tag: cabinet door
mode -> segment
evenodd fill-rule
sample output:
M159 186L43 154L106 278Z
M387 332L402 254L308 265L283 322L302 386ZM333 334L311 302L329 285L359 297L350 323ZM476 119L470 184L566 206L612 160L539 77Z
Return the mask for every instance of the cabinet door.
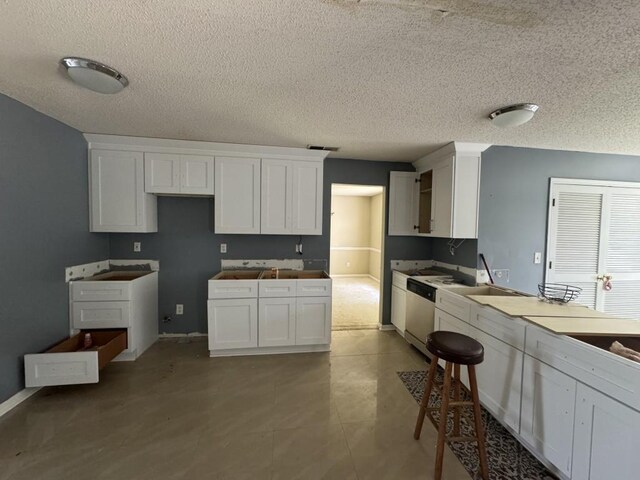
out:
M433 177L432 214L432 223L431 236L451 238L452 226L453 200L453 158L452 158L436 165L433 169Z
M522 376L523 353L511 346L469 325L471 337L479 341L484 347L484 361L476 367L480 400L484 405L495 417L514 431L518 433L520 426L520 415Z
M331 339L331 297L298 297L296 311L296 345L329 344Z
M258 347L258 322L257 299L227 299L223 300L208 300L208 341L210 350L217 350Z
M404 336L406 321L406 291L396 286L392 286L391 320L392 324L396 327L400 334Z
M214 208L215 212L214 227L215 233L226 233L251 234L260 233L260 158L229 157L215 157L215 193Z
M577 391L573 454L572 478L586 480L636 479L640 470L640 456L637 449L640 444L640 413L585 385L578 383Z
M258 316L259 320L258 339L258 345L261 347L278 346L295 345L296 341L296 297L292 298L263 298L259 300L259 309Z
M524 359L521 422L521 428L520 433L524 440L537 452L549 461L568 477L571 477L572 450L573 440L576 393L577 384L576 380L557 370L525 354Z
M322 230L323 174L323 166L322 162L316 162L294 161L293 166L292 205L292 233L302 235L322 235Z
M180 193L190 195L214 195L214 158L209 156L185 155L180 156Z
M144 160L145 184L145 192L149 193L172 194L176 194L180 193L180 156L175 154L153 153L144 153Z
M412 236L417 234L419 185L416 181L417 177L416 172L390 172L388 228L388 235L405 236Z
M90 192L91 232L157 232L157 217L156 196L144 192L144 161L142 152L133 152L102 150L95 149L90 151Z
M293 182L293 166L291 161L285 160L263 159L261 177L261 234L292 234L292 214L293 202L292 198Z

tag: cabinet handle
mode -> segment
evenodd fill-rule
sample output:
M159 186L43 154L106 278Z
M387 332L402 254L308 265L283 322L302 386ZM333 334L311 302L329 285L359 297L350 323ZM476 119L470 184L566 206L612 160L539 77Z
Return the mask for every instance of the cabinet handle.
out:
M413 228L417 230L418 228L419 230L419 225L414 225L414 227Z

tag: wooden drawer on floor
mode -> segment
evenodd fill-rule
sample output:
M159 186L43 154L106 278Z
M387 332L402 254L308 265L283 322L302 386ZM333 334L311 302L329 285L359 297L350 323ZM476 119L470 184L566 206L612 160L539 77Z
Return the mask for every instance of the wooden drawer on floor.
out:
M45 352L38 354L28 354L24 356L25 368L25 383L27 387L35 387L92 383L97 383L99 379L99 371L118 355L127 348L127 330L93 330L80 333L64 340ZM84 337L85 333L91 333L93 346L83 351Z
M100 329L127 328L130 324L130 302L74 302L72 306L72 322L73 328L78 329L98 328Z

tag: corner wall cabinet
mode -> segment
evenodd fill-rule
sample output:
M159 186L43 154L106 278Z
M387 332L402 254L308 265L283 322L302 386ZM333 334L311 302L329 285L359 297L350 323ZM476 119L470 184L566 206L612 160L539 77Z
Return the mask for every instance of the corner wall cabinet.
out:
M481 154L489 145L452 142L452 143L414 162L415 172L391 172L389 202L389 235L420 236L451 238L477 238Z
M144 153L145 171L145 192L150 193L170 195L209 196L214 196L214 157L198 155L181 155L161 153Z
M90 151L89 164L90 186L90 232L136 232L140 233L157 232L157 210L156 197L144 192L144 167L143 154L139 152L94 149Z
M239 234L267 234L322 235L323 161L328 152L294 148L230 144L90 134L85 134L89 147L91 232L157 232L157 210L156 195L179 196L214 196L214 233Z

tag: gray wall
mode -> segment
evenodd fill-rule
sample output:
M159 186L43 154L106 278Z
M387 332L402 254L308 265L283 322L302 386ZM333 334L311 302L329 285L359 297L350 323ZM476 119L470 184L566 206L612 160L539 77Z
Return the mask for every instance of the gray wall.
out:
M483 153L482 158L478 252L484 253L491 269L510 269L510 283L499 282L510 287L537 294L537 284L543 281L544 264L533 264L534 251L543 252L543 263L545 253L549 184L550 177L627 181L640 181L640 157L493 146Z
M432 238L432 258L437 261L473 268L477 268L478 254L477 248L478 242L474 239L465 239L463 243L455 250L455 253L452 257L448 243L451 239L441 238ZM457 246L461 240L456 240Z
M64 268L70 265L108 259L108 235L89 234L88 213L86 143L80 132L3 95L0 95L0 389L0 403L23 388L23 357L25 353L42 351L67 336L69 331L67 286L64 281Z
M300 256L295 253L296 236L248 235L217 235L213 233L213 199L158 197L159 232L155 234L110 234L110 258L151 258L160 260L159 311L161 316L172 315L172 323L160 323L160 331L174 333L207 332L207 279L220 269L220 259L255 259L296 258L321 260L327 269L330 250L330 207L332 183L351 183L367 185L381 185L388 188L390 170L413 170L410 164L332 159L326 159L324 169L323 236L303 236L304 255ZM385 237L384 282L383 323L390 323L390 259L431 259L430 239L405 237ZM174 316L175 303L184 303L184 316ZM132 251L134 241L142 241L142 250L139 254ZM228 243L228 254L219 254L219 243Z

